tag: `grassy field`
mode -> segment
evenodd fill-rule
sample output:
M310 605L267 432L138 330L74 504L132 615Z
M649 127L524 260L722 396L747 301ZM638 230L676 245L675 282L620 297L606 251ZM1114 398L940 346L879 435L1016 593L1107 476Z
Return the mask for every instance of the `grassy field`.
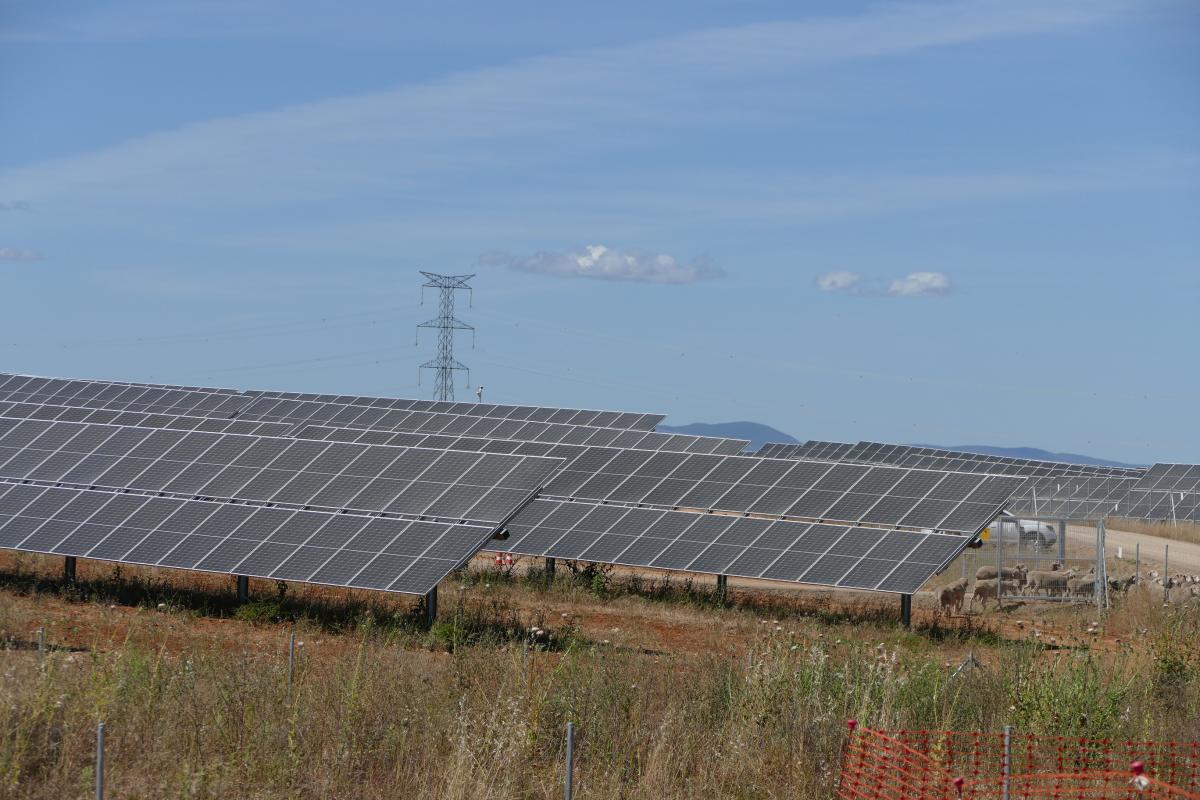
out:
M874 726L997 730L1009 722L1028 732L1124 738L1200 739L1200 616L1195 605L1164 608L1148 594L1127 597L1096 626L1095 609L1053 608L1041 622L1024 608L1020 641L999 634L1014 625L1012 615L951 624L926 615L912 633L897 627L891 605L811 604L792 595L736 594L728 606L697 584L562 573L551 586L542 574L473 573L443 586L442 615L433 632L416 628L408 601L255 582L256 603L237 608L224 582L81 564L80 587L68 592L52 579L53 561L22 557L0 571L0 624L4 677L0 695L0 798L90 798L95 724L108 723L109 796L121 798L560 798L564 724L578 724L578 798L829 797L848 718ZM294 688L288 692L286 642L293 629L303 643ZM53 647L40 665L33 632L43 625ZM968 651L978 655L984 668L952 675ZM1039 626L1059 632L1056 648L1032 635Z

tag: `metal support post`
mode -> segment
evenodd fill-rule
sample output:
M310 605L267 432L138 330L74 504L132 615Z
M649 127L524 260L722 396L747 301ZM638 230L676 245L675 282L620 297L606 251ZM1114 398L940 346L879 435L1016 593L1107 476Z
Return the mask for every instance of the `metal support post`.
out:
M1067 530L1067 520L1063 519L1058 521L1058 562L1063 565L1065 570Z
M237 603L245 603L249 601L249 580L248 576L238 575L236 578Z
M424 624L427 629L431 629L436 620L438 609L438 603L437 588L435 585L424 597L424 605L425 615Z
M906 628L911 628L912 594L902 594L900 597L900 605L901 623Z
M720 603L724 603L726 600L728 595L727 578L728 576L724 574L718 574L716 586L717 598Z
M554 578L556 570L556 560L553 558L545 558L545 572L548 582L552 582Z
M106 725L102 721L97 727L96 750L95 787L95 794L96 800L103 800L105 787L105 739Z
M77 559L73 556L67 556L64 560L64 582L68 585L74 584L76 579L76 573Z
M574 735L575 727L573 722L568 722L566 728L565 778L565 800L572 800L573 796L573 773L574 751Z
M1140 586L1140 541L1135 544L1135 574L1134 583Z
M1003 743L1004 751L1003 760L1002 793L1002 800L1010 800L1010 792L1011 776L1013 771L1012 766L1012 740L1014 729L1012 725L1005 725L1003 732Z
M40 627L37 632L38 663L39 667L43 666L46 652L46 633L44 627Z

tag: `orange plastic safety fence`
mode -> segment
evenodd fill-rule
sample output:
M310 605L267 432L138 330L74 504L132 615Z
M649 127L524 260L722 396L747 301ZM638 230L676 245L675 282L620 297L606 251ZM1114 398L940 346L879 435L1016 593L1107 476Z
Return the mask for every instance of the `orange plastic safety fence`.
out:
M844 754L837 796L845 800L996 800L1007 796L1011 800L1105 800L1109 798L1159 800L1200 800L1200 742L1172 742L1118 741L1013 734L1009 743L1011 766L1005 771L1005 734L944 731L883 731L856 727L853 721Z

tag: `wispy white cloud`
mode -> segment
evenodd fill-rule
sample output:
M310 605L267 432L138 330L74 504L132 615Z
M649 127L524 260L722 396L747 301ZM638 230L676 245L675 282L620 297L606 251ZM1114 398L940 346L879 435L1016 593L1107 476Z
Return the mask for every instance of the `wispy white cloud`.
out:
M848 271L834 271L822 275L817 278L817 285L823 292L852 292L859 286L861 278L859 274Z
M44 198L198 205L220 200L228 207L277 204L307 197L361 196L372 191L393 191L419 177L468 169L497 151L478 143L512 142L507 158L539 159L545 152L527 143L552 136L556 148L630 136L630 123L672 125L721 120L743 123L750 112L743 103L725 103L695 91L697 85L771 91L771 80L807 65L888 56L1003 37L1045 34L1075 29L1112 16L1121 5L1115 0L1077 0L1049 5L1031 0L970 0L966 2L881 6L860 15L803 19L690 32L619 47L598 48L474 70L394 90L340 98L195 124L134 139L93 153L43 162L0 174L8 189L36 202ZM757 104L774 112L778 104Z
M479 262L484 265L501 265L520 271L562 277L586 278L611 281L664 284L688 284L702 280L720 277L724 274L721 269L703 259L681 262L672 255L635 250L620 251L601 245L589 245L579 250L568 252L539 252L527 257L521 257L500 253L490 253L482 255Z
M912 272L901 278L894 279L886 283L878 281L865 281L858 273L847 271L833 271L819 276L816 281L818 288L825 292L835 292L863 296L917 297L924 296L943 296L952 293L954 285L949 276L943 272L925 271Z
M897 297L932 296L941 296L951 293L953 289L953 283L945 273L939 272L919 271L910 273L903 278L893 280L888 288L888 294Z
M43 260L43 256L39 252L31 250L7 247L0 247L0 261L31 262L39 261Z

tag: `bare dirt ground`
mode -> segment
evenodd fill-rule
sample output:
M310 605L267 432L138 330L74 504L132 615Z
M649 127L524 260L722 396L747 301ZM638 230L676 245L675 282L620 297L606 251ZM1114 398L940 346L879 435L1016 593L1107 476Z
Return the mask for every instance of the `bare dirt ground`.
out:
M661 601L630 593L604 597L582 589L540 590L527 584L491 583L486 578L465 583L452 578L439 589L442 619L464 606L505 608L527 622L553 629L569 626L591 641L652 656L716 654L744 655L767 635L792 635L800 639L826 637L894 639L904 633L891 619L898 604L894 596L783 585L767 581L729 579L731 607L715 614L712 608L675 600ZM0 601L18 605L28 630L7 632L30 647L41 625L55 646L84 651L115 649L131 637L152 648L176 653L199 642L234 653L282 654L293 624L250 623L200 609L163 608L75 600L54 591L0 585ZM920 628L980 630L1009 641L1036 641L1048 649L1083 648L1116 653L1136 637L1126 626L1099 627L1096 609L1017 604L959 615L940 614L932 591L914 595L914 623ZM401 614L413 607L413 598L291 584L289 594L323 604L369 599L370 603ZM227 576L125 567L124 574L164 581L169 586L233 594ZM306 660L337 656L356 645L353 637L300 627ZM0 574L35 573L53 581L61 572L61 558L0 554ZM78 576L83 582L112 576L112 564L80 561ZM947 641L938 645L938 658L960 662L971 648ZM251 581L252 596L271 597L278 589L273 581ZM445 654L421 651L421 658L437 660ZM491 559L482 556L475 568L486 569ZM662 573L638 572L643 579L659 577ZM714 582L700 577L696 586Z

